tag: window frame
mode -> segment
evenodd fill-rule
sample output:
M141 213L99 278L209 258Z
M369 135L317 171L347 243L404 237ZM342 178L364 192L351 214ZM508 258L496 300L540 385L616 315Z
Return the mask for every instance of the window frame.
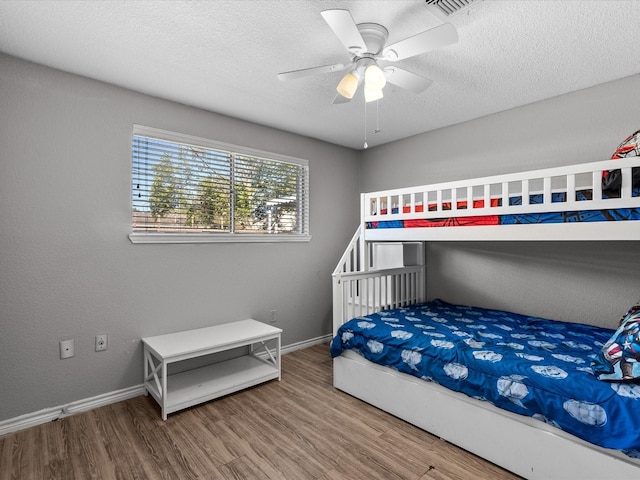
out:
M211 243L278 243L307 242L311 240L309 216L310 205L309 182L309 164L308 160L226 143L186 134L169 131L142 125L134 124L132 131L130 153L131 151L130 186L130 194L133 180L133 140L135 136L145 136L171 142L193 145L215 150L221 150L235 154L288 163L305 167L306 174L304 199L306 203L302 206L304 233L253 233L219 232L203 233L199 232L189 233L139 232L133 232L133 203L130 197L130 227L129 240L135 244L177 244L190 243L194 244Z

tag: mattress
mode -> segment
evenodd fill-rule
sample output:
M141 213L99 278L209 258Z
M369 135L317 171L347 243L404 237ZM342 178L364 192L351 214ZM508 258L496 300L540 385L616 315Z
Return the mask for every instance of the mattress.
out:
M591 362L612 334L614 330L588 325L562 322L483 308L449 304L439 299L428 303L394 310L389 310L353 319L341 326L331 344L331 354L334 358L346 349L352 349L370 361L446 387L512 412L540 420L599 446L620 450L632 457L640 457L640 384L605 382L596 379L591 369Z

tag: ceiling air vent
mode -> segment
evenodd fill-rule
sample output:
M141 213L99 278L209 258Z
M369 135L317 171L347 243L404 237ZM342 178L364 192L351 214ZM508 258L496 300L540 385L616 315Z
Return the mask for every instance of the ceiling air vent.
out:
M446 18L459 13L469 8L473 4L478 4L481 0L425 0L427 5L431 11L435 13L439 16L443 16Z

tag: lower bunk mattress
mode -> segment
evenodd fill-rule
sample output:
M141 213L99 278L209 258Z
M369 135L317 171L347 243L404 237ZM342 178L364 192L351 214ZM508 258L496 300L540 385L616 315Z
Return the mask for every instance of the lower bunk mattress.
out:
M552 425L596 445L622 451L628 456L640 458L640 384L627 382L608 382L597 379L591 366L615 331L595 326L543 319L496 310L450 304L441 300L431 302L354 318L340 327L331 344L331 356L336 357L346 349L353 349L368 360L443 386L515 413L532 417Z

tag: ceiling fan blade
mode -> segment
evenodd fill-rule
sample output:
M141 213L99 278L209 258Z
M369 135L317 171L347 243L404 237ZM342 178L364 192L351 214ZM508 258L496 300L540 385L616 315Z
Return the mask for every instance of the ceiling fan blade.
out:
M278 79L283 80L289 80L301 78L312 75L324 73L328 73L342 70L346 68L346 65L340 63L336 64L314 67L303 69L286 72L278 73Z
M446 23L393 44L384 48L382 56L385 60L394 61L404 59L427 52L431 50L449 45L457 42L458 36L456 29L450 23Z
M417 94L421 93L429 87L434 82L430 79L393 66L389 66L384 68L385 75L388 82Z
M352 100L343 96L339 93L337 93L332 102L332 104L342 104L347 103L351 101Z
M321 14L329 26L348 51L354 54L360 54L366 52L367 48L365 43L358 29L356 24L348 10L334 9L332 10L324 10Z

